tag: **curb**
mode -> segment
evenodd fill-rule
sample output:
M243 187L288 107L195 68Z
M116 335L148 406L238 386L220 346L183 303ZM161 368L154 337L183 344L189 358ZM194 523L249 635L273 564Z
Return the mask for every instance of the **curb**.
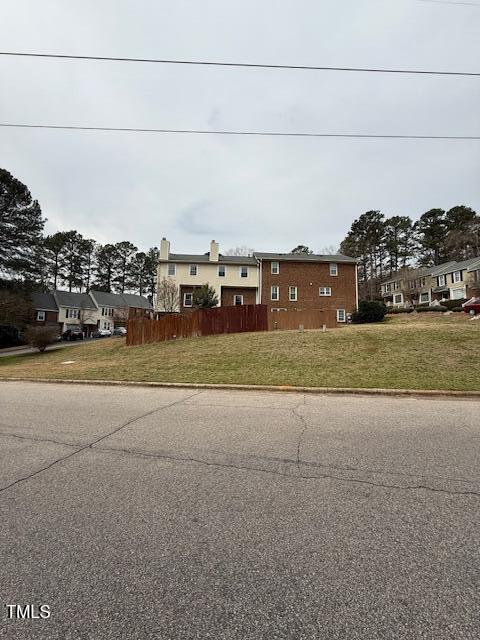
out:
M230 384L186 383L165 382L98 380L52 379L22 377L10 377L6 378L0 378L0 382L24 382L105 386L122 386L146 388L176 388L216 390L260 391L321 394L354 395L371 395L396 397L400 396L429 397L433 398L444 397L480 399L480 391L427 390L367 388L313 387L265 385Z

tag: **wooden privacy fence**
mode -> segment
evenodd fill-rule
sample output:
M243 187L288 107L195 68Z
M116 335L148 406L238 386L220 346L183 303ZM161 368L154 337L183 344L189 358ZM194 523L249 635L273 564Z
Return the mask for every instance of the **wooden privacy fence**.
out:
M132 317L128 320L126 344L132 346L180 338L242 332L268 331L268 313L266 305L242 305L244 306L221 307L210 309L200 309L187 314L179 314L175 313L163 315L157 319L153 319L146 317Z
M301 325L305 330L312 329L320 329L324 324L328 328L332 328L337 326L335 310L311 310L297 311L294 310L290 311L275 311L268 314L268 328L270 331L275 330L298 330Z

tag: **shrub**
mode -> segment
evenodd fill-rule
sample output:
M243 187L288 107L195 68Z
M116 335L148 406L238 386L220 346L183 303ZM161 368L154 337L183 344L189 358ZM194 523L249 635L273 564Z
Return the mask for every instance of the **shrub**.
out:
M464 311L463 307L459 306L455 307L454 307L450 309L453 312L462 312Z
M441 305L433 306L428 306L419 305L416 309L417 312L444 312L448 310L447 307Z
M55 342L59 333L58 329L54 327L41 326L39 327L28 327L25 333L28 344L34 348L36 348L41 352L45 351L46 347Z
M360 323L379 322L383 321L384 317L388 310L386 306L383 302L377 301L362 300L359 304L358 308L359 309L352 314L352 323Z
M395 307L391 308L388 308L387 313L388 314L396 314L407 313L411 313L413 312L413 308L409 307Z
M215 289L206 283L195 289L194 288L193 299L193 306L197 308L212 308L218 306L218 298Z
M447 300L443 300L442 302L442 306L445 306L448 310L452 310L453 311L457 309L455 308L461 307L462 304L468 300L464 298L463 299Z

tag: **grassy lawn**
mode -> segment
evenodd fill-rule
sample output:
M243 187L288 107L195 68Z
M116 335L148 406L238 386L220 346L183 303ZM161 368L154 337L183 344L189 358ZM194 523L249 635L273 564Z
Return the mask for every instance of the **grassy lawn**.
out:
M28 377L178 382L261 384L309 386L469 390L480 391L480 321L470 321L464 314L430 317L419 314L393 317L380 324L348 326L340 329L300 333L295 331L225 335L174 341L138 347L126 347L123 338L104 339L73 349L67 349L25 356L13 356L0 359L0 377ZM67 360L74 360L73 364L61 364Z

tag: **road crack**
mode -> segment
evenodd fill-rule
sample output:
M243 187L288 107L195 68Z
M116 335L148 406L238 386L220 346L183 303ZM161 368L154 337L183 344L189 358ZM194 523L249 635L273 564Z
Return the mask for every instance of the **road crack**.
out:
M58 458L49 464L21 478L19 478L11 483L0 488L1 493L50 469L54 466L69 459L78 454L86 450L91 448L98 443L116 434L120 431L128 426L145 418L153 414L169 408L173 406L178 405L203 392L204 391L197 391L182 399L156 408L130 419L116 428L91 442L79 448L65 456Z

